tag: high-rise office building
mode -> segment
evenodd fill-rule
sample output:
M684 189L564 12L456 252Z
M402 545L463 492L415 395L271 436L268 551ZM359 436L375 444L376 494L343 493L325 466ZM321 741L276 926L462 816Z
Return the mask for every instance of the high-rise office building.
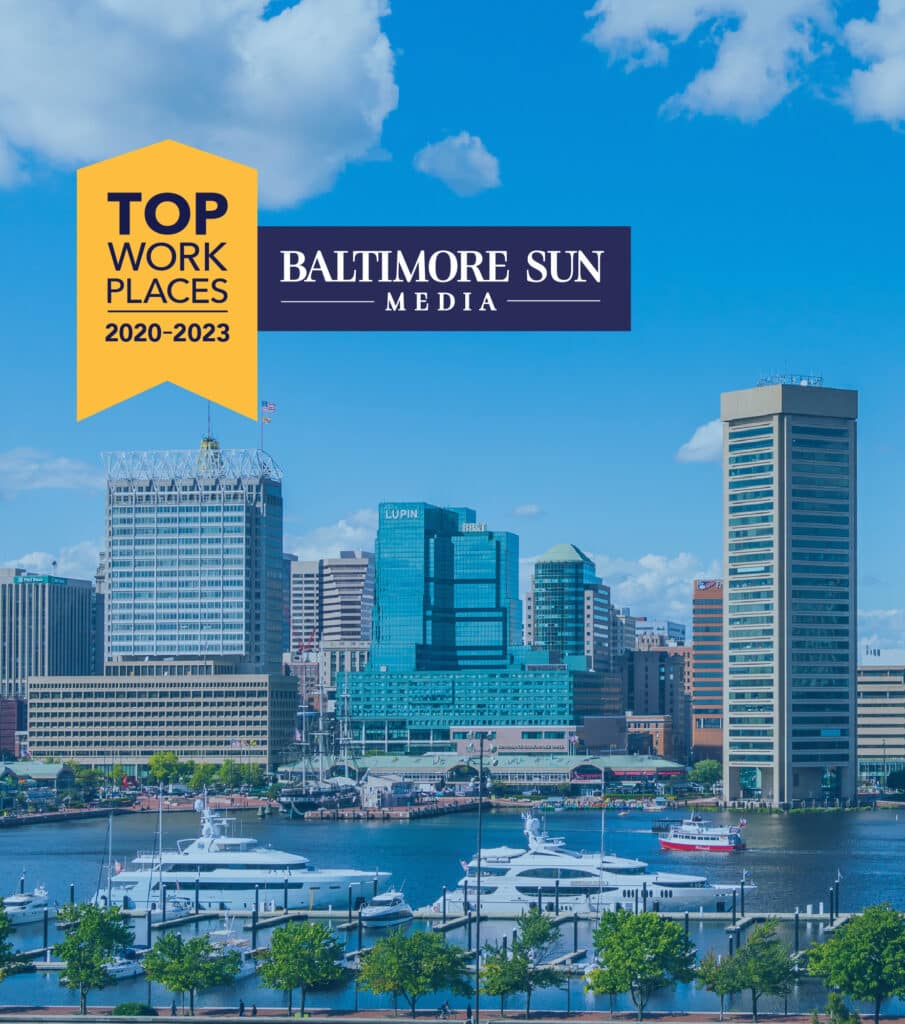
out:
M856 781L855 722L856 677L856 391L824 388L822 382L800 377L722 395L721 416L724 423L725 515L724 562L727 568L724 627L727 730L724 737L725 793L731 799L753 790L776 806L804 800L854 796Z
M684 683L685 669L684 655L664 646L628 653L622 656L622 668L625 680L625 697L627 713L631 716L628 726L630 734L642 731L644 719L650 719L651 735L654 746L663 755L684 763L688 763L691 737L690 728L690 699ZM669 722L654 722L657 717L669 718ZM663 747L664 737L668 737L668 747Z
M320 562L316 560L298 560L290 565L290 651L293 659L300 658L308 653L316 650L320 634L321 614L320 587Z
M518 597L518 539L514 534L490 530L477 520L474 510L462 508L441 508L423 503L381 503L376 553L379 568L376 576L375 612L371 664L378 671L433 671L472 668L506 668L510 663L509 650L521 641L521 603Z
M566 656L585 656L588 671L604 671L610 668L610 590L597 575L593 561L573 544L559 544L536 560L531 589L525 599L525 641L528 646L547 652L551 663L562 664Z
M692 586L692 676L691 680L692 752L694 760L712 759L722 761L723 733L723 580L694 580Z
M515 744L567 743L576 703L573 671L584 669L586 657L565 656L565 666L550 665L546 651L532 651L521 645L521 603L518 597L518 537L486 527L472 510L412 502L381 504L376 545L376 582L372 650L365 671L339 674L336 701L344 706L347 687L354 743L362 749L405 750L447 749L470 727L523 727L506 733Z
M611 659L614 666L619 657L629 651L634 651L637 645L636 638L636 617L632 615L630 608L611 609L611 634L610 645Z
M884 664L878 656L868 655L857 669L857 750L859 777L865 783L885 787L890 772L905 770L905 666Z
M298 560L296 555L284 552L282 562L281 591L281 650L284 654L291 650L291 567Z
M173 657L228 658L244 671L279 672L282 646L282 502L280 474L271 459L261 451L222 450L214 439L205 437L198 451L106 453L107 489L106 584L106 661L129 659L159 660Z
M107 657L103 674L78 679L60 672L33 679L34 702L29 724L29 743L36 756L72 756L103 767L116 762L140 768L153 752L167 750L214 763L233 758L274 766L292 744L298 700L296 681L281 675L283 556L281 477L278 469L264 451L222 451L216 441L206 436L197 452L136 452L107 454L107 521L104 578Z
M30 572L20 568L0 568L0 697L26 697L28 677L50 674L88 675L93 669L94 619L94 599L92 582Z
M345 550L337 557L294 562L291 567L291 651L293 658L315 653L322 644L371 639L374 596L374 554L368 551Z

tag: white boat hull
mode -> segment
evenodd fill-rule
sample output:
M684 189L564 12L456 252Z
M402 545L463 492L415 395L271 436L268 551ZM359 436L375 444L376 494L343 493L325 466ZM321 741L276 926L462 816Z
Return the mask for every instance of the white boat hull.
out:
M55 909L48 907L34 907L23 910L7 912L8 919L12 927L40 922L43 921L45 909L47 910L49 919L55 917Z

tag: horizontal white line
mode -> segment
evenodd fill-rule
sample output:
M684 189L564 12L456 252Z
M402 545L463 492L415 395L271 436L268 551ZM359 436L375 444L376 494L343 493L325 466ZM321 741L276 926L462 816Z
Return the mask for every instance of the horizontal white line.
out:
M280 300L281 304L372 304L377 300L360 300L335 299L331 300Z
M574 298L563 298L551 299L537 298L535 299L506 299L507 302L514 303L600 303L602 300L598 298L594 299L584 298L580 299Z

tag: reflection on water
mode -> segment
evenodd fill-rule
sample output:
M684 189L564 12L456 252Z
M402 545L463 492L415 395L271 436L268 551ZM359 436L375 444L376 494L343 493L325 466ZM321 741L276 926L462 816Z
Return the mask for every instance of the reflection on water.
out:
M905 911L905 882L899 861L905 824L891 811L748 816L746 852L733 854L662 852L650 827L652 816L641 812L605 818L605 842L608 852L646 860L655 868L707 874L712 881L737 881L747 869L757 888L746 895L747 911L790 911L825 901L838 869L841 874L841 906L844 911L885 899ZM460 861L473 855L475 847L475 814L464 814L412 822L299 822L277 817L259 820L250 812L239 812L237 826L266 845L304 855L317 865L389 870L416 908L436 900L443 884L453 887L462 874ZM31 826L0 832L0 890L5 894L16 889L19 875L25 869L28 888L46 884L52 899L65 903L72 882L78 899L87 899L101 883L107 824L102 819L57 826ZM0 986L0 1002L7 1004L75 1005L78 1000L59 985L55 973L9 977ZM564 835L572 849L599 850L602 824L598 813L565 811L548 816L549 832ZM126 815L114 818L113 858L127 863L137 850L154 846L156 815ZM253 977L227 989L201 994L200 1005L257 1004L261 1006L281 1005L281 995L259 987ZM521 820L515 812L495 812L484 816L484 846L521 845ZM652 1000L651 1008L719 1008L714 997L687 987ZM690 933L699 950L728 951L728 938L723 926L701 922L690 915ZM95 1005L147 997L147 981L129 978L90 998ZM165 847L196 833L196 815L174 812L164 817ZM806 978L789 1001L790 1009L808 1011L825 1000L820 987ZM311 1007L352 1007L355 997L352 985L311 996ZM580 976L570 982L570 1005L608 1008L609 1000L584 994ZM539 1009L565 1008L566 992L538 992L532 1002ZM41 924L19 928L15 934L20 949L41 945ZM512 931L512 922L489 922L482 927L482 938L493 941ZM391 1000L360 993L360 1007L390 1008ZM802 946L820 936L819 925L802 925ZM581 923L577 935L579 949L590 947L590 925ZM168 1006L172 996L154 985L151 998L156 1005ZM187 936L216 925L206 922L180 928ZM563 929L561 952L572 949L572 927ZM357 947L356 930L340 935L348 950ZM366 929L363 944L371 945L381 933ZM463 930L449 934L450 940L464 945L466 936ZM791 944L791 925L782 925L781 934ZM145 941L143 922L138 927L138 941ZM735 821L731 815L713 815L716 820ZM258 943L267 943L267 931L262 929ZM629 1007L623 998L616 1008Z

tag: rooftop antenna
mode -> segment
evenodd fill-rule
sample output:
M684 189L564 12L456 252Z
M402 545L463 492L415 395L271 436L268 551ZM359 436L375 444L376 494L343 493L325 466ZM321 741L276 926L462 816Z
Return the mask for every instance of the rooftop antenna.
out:
M212 413L211 408L211 404L210 399L207 404L207 435L208 437L212 436L212 428L211 419Z

